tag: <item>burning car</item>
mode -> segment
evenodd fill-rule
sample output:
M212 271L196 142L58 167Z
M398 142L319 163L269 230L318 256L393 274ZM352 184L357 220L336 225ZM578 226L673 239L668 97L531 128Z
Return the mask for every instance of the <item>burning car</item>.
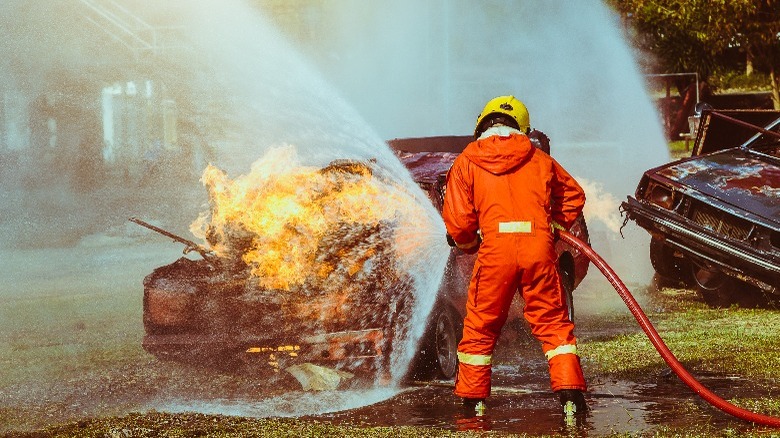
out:
M633 220L651 234L650 259L658 275L675 281L692 282L705 302L716 307L738 304L758 304L780 294L780 136L780 111L764 110L716 110L703 106L698 108L700 120L692 155L645 172L633 196L620 206L626 213L626 220Z
M373 162L342 160L319 169L292 170L276 181L249 179L250 186L268 188L236 204L235 199L246 194L247 186L238 187L217 169L207 170L203 179L209 189L211 208L209 220L201 219L190 228L208 242L208 249L137 219L131 220L175 239L202 254L202 261L183 257L168 265L159 267L144 279L144 349L160 358L194 362L262 359L258 360L278 369L290 362L314 362L348 370L363 369L382 373L397 368L390 357L395 345L409 336L409 324L415 304L415 280L404 268L398 242L404 219L393 213L393 202L408 202L401 193L376 199L377 191L389 189ZM410 376L452 378L457 366L456 346L461 335L467 288L476 257L452 248L428 323L414 358ZM471 137L430 137L395 140L388 143L436 210L441 211L445 187L445 176L458 152L467 145ZM571 310L572 292L587 273L588 259L578 251L558 242L560 271ZM582 217L571 232L587 242L587 229ZM284 245L285 252L266 244L270 233ZM364 211L373 207L359 202L377 203L381 199L376 212ZM291 213L282 220L278 212ZM406 238L402 246L411 245Z
M184 258L156 269L144 279L144 349L161 358L195 362L214 362L224 365L238 359L250 363L264 363L276 370L292 361L326 362L338 367L364 368L387 373L390 369L390 351L396 340L404 337L414 302L413 279L401 265L397 228L409 229L426 218L408 217L419 212L401 190L396 190L392 183L375 175L372 162L338 161L319 169L295 165L297 154L292 146L273 149L253 165L252 173L232 180L221 170L209 165L202 178L209 191L210 210L191 225L192 232L208 242L208 249L137 219L133 221L180 241L201 254L202 260Z

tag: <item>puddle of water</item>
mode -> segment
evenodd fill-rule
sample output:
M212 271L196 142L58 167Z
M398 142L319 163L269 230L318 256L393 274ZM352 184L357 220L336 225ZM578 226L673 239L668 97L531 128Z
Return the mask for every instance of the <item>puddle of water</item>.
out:
M488 430L515 433L546 434L567 430L566 422L556 396L550 392L534 391L526 393L516 393L497 391L488 399L486 415L477 418L473 412L466 409L460 404L460 399L452 394L451 388L436 386L428 386L409 392L404 392L384 402L350 411L314 417L315 419L341 424L355 424L367 426L393 426L410 425L441 428L447 430ZM591 422L592 414L583 419L586 429L595 429L587 424ZM593 409L602 410L601 403L597 403Z
M486 414L480 418L463 408L458 397L453 395L451 387L441 385L425 386L402 392L387 400L368 406L347 411L308 417L319 421L366 426L399 426L408 425L432 427L455 431L475 430L533 434L601 434L646 432L661 426L689 426L700 422L725 427L733 422L731 418L714 410L711 414L692 418L690 410L680 407L687 402L698 403L698 398L679 384L658 385L633 383L624 381L612 381L592 385L586 396L590 410L587 414L577 417L574 425L567 422L555 394L540 388L539 381L515 391L512 387L498 387L488 400Z
M418 387L407 388L390 398L372 405L345 411L313 416L308 418L339 424L353 424L365 426L399 426L408 425L432 427L455 431L470 430L492 431L509 433L583 435L607 435L615 433L640 433L652 431L662 426L673 427L690 427L698 424L721 428L747 429L750 425L709 406L673 375L659 374L657 378L640 383L622 380L604 380L591 382L586 397L590 409L587 414L577 417L573 424L566 421L556 395L550 391L547 373L543 360L527 359L494 365L493 394L488 398L486 415L478 417L461 406L460 399L452 393L453 382L420 382ZM762 385L729 377L701 375L703 383L724 398L738 396L760 396Z

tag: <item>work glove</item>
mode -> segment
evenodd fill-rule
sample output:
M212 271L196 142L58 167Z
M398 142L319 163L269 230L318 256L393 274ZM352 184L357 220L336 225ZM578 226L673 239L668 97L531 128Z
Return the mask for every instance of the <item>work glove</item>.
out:
M477 252L482 242L482 234L478 230L477 235L477 244L470 248L465 248L459 247L461 250L467 254L473 254ZM449 246L453 247L457 247L457 245L452 236L447 233L446 238Z
M554 239L556 242L559 238L559 230L567 231L565 227L564 227L560 224L558 222L552 221L551 224L551 230L553 234Z
M456 244L452 236L447 233L446 235L446 239L449 246L452 247L456 247Z

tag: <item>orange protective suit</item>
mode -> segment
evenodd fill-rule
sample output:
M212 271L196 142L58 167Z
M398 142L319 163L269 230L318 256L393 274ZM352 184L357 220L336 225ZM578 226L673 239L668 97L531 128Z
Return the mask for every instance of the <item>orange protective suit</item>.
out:
M585 196L578 183L550 156L534 147L526 136L517 131L502 127L501 135L484 136L470 144L454 162L448 174L443 211L443 217L448 233L459 247L467 252L479 251L469 287L463 337L458 347L459 366L454 394L466 398L486 398L490 393L491 361L495 343L507 318L510 305L515 292L519 289L525 302L524 315L548 360L553 391L565 389L585 390L586 386L576 351L576 339L573 333L574 325L569 319L557 268L557 258L551 226L553 221L568 229L583 209Z

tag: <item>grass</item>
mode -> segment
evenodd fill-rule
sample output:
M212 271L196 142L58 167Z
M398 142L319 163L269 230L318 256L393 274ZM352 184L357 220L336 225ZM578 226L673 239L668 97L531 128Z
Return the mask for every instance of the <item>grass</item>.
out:
M742 388L736 392L752 394L729 399L730 403L748 410L772 416L780 416L780 400L777 396L776 376L780 373L780 345L777 341L777 334L780 330L780 311L734 307L727 309L710 309L699 302L694 291L683 289L661 289L652 299L646 309L657 309L647 314L664 341L677 358L694 377L709 376L727 379ZM591 374L617 377L640 382L654 382L668 367L643 333L617 335L608 339L592 340L581 344L583 364ZM680 427L663 426L655 429L652 436L780 436L780 434L760 428L744 430L716 428L698 420L712 414L712 408L701 403L686 403L678 408L687 412L692 421L690 426Z
M675 141L670 141L667 145L670 152L674 154L677 153L686 153L690 154L690 149L692 146L692 142L689 142L688 146L688 150L686 150L685 145L685 140L677 140Z
M649 315L662 338L679 360L697 370L728 374L738 374L745 377L771 379L780 374L780 346L776 335L780 329L780 312L772 311L734 308L730 309L701 309L695 308ZM582 347L584 357L601 373L633 378L666 368L665 364L644 334L620 335L608 340L589 342Z
M672 160L675 160L691 156L693 145L693 140L688 141L687 148L685 140L669 141L667 145Z
M735 306L728 309L712 309L700 302L695 291L687 289L663 288L653 295L647 309L655 309L647 314L658 332L678 359L695 370L740 375L748 378L773 379L780 374L780 345L777 341L777 334L780 330L780 310L746 309ZM595 372L632 378L637 378L667 367L643 333L619 335L606 340L593 340L582 346L584 358L591 363Z
M152 412L145 414L133 414L115 419L94 419L46 429L45 437L69 437L100 438L109 436L158 437L190 437L197 436L220 437L321 437L328 436L351 437L388 437L411 438L436 436L441 437L454 437L487 436L483 433L471 433L453 432L437 429L417 427L383 427L361 428L349 426L338 426L312 421L303 421L292 419L256 419L198 414L184 414L178 415ZM18 433L7 436L12 437L37 437L42 435L34 433Z
M719 71L712 75L710 81L710 85L721 93L732 92L771 91L771 83L768 74L761 72L754 72L749 76L742 71Z
M23 382L28 379L51 381L102 365L116 366L125 363L137 362L144 354L138 341L142 334L138 325L140 303L140 297L114 296L102 297L91 294L83 297L30 299L30 300L8 300L0 309L0 318L5 342L0 343L0 358L10 366L0 367L0 390L8 382ZM127 315L138 315L134 318Z

